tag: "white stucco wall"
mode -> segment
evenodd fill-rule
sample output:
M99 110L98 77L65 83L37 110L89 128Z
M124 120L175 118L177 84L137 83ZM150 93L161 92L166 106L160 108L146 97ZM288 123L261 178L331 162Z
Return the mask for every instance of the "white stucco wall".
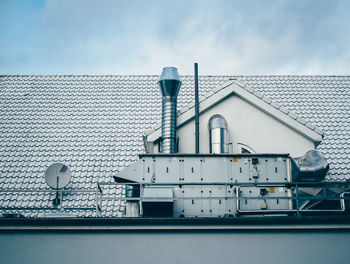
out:
M289 153L293 156L301 156L307 151L315 148L314 143L288 126L273 118L261 110L235 95L232 95L219 103L208 109L200 115L200 153L209 153L209 137L208 120L215 114L219 114L223 116L227 122L233 148L233 153L237 153L237 143L242 143L247 145L256 151L256 153ZM178 127L177 132L179 139L179 153L194 153L195 149L195 124L194 118ZM158 152L158 146L154 145L154 153Z

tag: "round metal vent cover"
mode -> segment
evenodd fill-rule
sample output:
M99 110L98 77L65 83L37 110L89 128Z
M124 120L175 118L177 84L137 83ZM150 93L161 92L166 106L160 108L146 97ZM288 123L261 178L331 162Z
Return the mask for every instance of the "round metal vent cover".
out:
M68 185L70 181L71 175L69 168L65 165L61 163L54 163L48 167L45 173L45 178L46 182L51 188L56 189L61 189Z

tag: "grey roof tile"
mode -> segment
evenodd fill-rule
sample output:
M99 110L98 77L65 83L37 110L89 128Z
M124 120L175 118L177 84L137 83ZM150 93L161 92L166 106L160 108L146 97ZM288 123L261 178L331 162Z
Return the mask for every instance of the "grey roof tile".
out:
M272 100L269 98L265 96L263 96L262 100L267 103L270 104L271 104Z
M235 80L235 84L239 85L241 87L246 89L247 90L253 90L250 88L245 86L248 86L246 84L241 82L234 78L232 79L230 77L230 81L231 80Z
M258 98L262 98L263 96L264 95L260 92L256 90L254 92L254 96L255 94Z
M281 105L274 101L273 102L272 100L271 105L277 109L278 109L282 106Z
M301 118L297 118L297 121L304 125L306 125L307 121Z
M308 123L307 121L306 126L312 130L316 129L315 128L315 125L314 125L309 122Z
M286 108L282 106L278 109L281 111L286 114L290 113L288 112L290 111Z
M251 93L254 93L255 90L251 87L247 85L247 86L244 87L244 89Z
M96 189L96 182L113 182L112 176L137 159L137 154L143 151L142 133L159 123L161 115L161 101L159 89L157 84L158 76L112 76L0 76L0 188L12 188L21 189L36 188L45 189L44 171L53 162L65 162L72 170L72 179L69 188L92 190ZM343 180L349 178L350 150L350 76L200 76L199 81L200 96L201 100L212 94L231 78L243 85L245 89L309 127L319 134L325 133L324 141L317 148L325 154L330 164L331 168L326 180ZM30 205L51 208L55 193L8 194L1 196L0 207L12 206L16 203L24 207ZM194 103L194 76L182 76L182 85L178 99L178 110ZM67 194L63 200L64 206L77 207L83 205L94 206L95 196L88 194L83 195ZM102 205L108 209L102 212L102 217L119 217L123 210L123 202L109 202ZM78 216L86 217L97 216L95 211L70 210ZM32 217L51 211L26 210L19 212ZM122 196L125 192L121 188L110 187L108 193ZM56 211L53 207L51 213Z
M291 111L287 114L292 118L295 119L297 119L297 115Z

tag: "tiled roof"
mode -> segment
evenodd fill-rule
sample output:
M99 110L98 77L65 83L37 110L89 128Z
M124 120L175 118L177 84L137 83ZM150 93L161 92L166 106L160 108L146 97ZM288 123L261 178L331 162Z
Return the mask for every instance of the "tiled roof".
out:
M39 189L48 189L43 174L49 165L55 162L62 162L69 166L72 173L72 182L65 188L87 191L96 189L96 182L113 182L112 175L137 159L137 154L144 152L141 134L159 122L161 110L161 98L157 84L158 76L0 76L0 188L28 190ZM324 140L318 148L324 153L331 165L327 180L341 180L349 178L350 146L350 76L200 76L199 83L201 97L212 92L230 79L235 79L247 85L246 89L251 89L265 101L277 107L281 106L301 122L318 133L325 133ZM55 194L34 192L22 193L1 193L0 207L52 207L51 202ZM95 207L95 196L89 192L76 194L64 194L63 207ZM182 76L182 84L178 100L178 109L193 103L193 76ZM119 202L107 201L103 205L103 216L119 216L123 208ZM71 210L79 216L90 216L96 214L91 210ZM31 216L42 214L47 211L26 210L20 213ZM106 186L105 193L122 194L123 190Z
M300 118L301 122L310 122L305 124L313 124L325 133L323 140L317 149L323 152L330 163L331 169L327 176L326 180L344 180L350 178L350 80L350 76L236 76L235 78L272 99L273 101L294 112Z

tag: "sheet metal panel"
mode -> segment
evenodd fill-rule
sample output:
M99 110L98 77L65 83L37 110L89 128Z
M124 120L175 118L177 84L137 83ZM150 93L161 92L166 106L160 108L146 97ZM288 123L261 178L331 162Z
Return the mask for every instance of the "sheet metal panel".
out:
M261 264L263 262L283 264L309 263L327 264L331 263L346 264L350 261L349 253L350 249L350 232L334 232L306 231L298 232L292 231L256 232L219 232L208 231L192 232L143 232L85 232L32 232L28 233L10 232L0 233L0 253L2 258L7 264L22 263L49 263L53 264L70 263L145 263L196 263L200 264L227 263L233 263L239 260L239 263Z

